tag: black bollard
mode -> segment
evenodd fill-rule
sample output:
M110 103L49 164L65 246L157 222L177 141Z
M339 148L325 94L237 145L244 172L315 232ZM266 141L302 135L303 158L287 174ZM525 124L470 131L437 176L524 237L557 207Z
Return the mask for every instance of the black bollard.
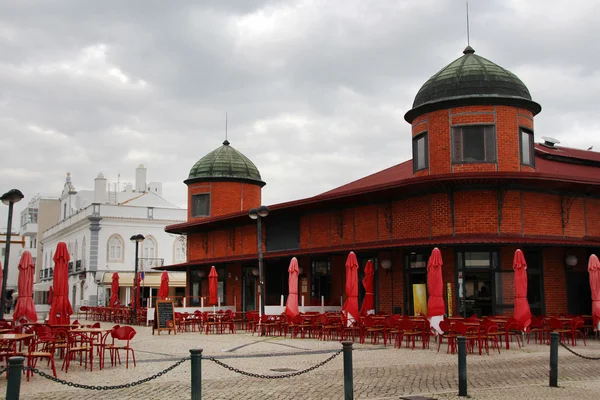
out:
M459 390L458 396L467 396L467 361L466 338L462 336L458 338L458 356Z
M19 400L20 394L21 378L23 370L24 357L20 356L16 356L14 357L10 357L8 361L8 379L6 391L6 400Z
M550 362L549 387L558 387L558 353L559 337L559 333L555 332L550 333L551 338L550 347Z
M202 355L203 349L190 349L191 357L191 400L201 400L202 394L202 384L201 365Z
M344 377L344 400L354 400L353 383L353 371L352 360L353 342L349 341L342 342L343 348L343 355Z

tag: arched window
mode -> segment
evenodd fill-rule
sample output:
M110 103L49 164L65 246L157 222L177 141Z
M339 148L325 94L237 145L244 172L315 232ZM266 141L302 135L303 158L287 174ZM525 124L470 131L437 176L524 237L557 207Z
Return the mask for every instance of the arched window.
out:
M173 262L176 263L181 263L186 261L186 250L185 246L186 240L185 242L185 237L179 237L174 240L173 254Z
M157 248L156 240L151 236L147 236L143 242L143 258L156 258L156 254Z
M116 234L110 237L108 241L107 252L107 256L108 262L123 262L123 252L124 242L120 235Z
M82 258L81 256L82 262L82 268L84 268L84 270L87 266L86 257L87 259L86 246L86 238L84 237L82 241Z

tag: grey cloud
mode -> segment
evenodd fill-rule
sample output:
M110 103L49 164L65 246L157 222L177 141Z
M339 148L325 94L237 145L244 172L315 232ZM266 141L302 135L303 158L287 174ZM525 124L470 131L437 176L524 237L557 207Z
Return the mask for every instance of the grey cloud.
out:
M256 163L267 185L263 190L264 202L273 203L316 194L411 158L410 128L403 118L420 86L439 69L461 55L466 42L464 3L450 0L395 1L329 0L284 1L252 0L200 2L126 1L91 2L56 0L4 2L0 7L0 151L3 157L0 175L3 190L18 186L29 197L38 192L59 194L66 171L71 171L76 188L91 188L93 178L102 170L111 182L133 180L135 166L142 162L148 167L149 180L163 180L167 199L183 206L186 202L184 180L195 161L221 144L224 138L224 112L229 113L229 140ZM600 148L596 96L600 85L597 13L596 1L499 1L471 2L471 43L478 53L518 74L544 109L536 119L536 136L556 136L565 145ZM5 219L5 208L0 208L0 227Z

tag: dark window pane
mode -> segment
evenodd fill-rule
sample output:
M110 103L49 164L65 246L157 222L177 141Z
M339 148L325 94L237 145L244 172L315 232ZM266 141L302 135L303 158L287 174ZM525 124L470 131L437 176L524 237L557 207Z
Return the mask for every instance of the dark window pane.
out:
M198 195L192 195L192 217L206 216L210 216L210 194L200 194Z
M465 126L463 127L456 127L452 129L452 137L453 159L455 163L470 162L494 162L496 159L496 146L494 126Z
M420 135L413 140L413 167L414 171L424 169L428 167L427 140L427 133Z
M461 128L453 128L453 155L454 161L458 163L463 162L463 145L462 132Z
M468 162L477 161L485 161L485 141L484 136L482 133L482 129L478 127L467 127L463 129L463 145L464 151L463 156L463 160Z
M529 132L521 130L521 163L527 165L533 165L534 163L533 138L533 134Z
M326 302L331 300L331 273L329 261L322 260L324 261L312 261L311 286L311 297L320 301L322 295L325 301Z

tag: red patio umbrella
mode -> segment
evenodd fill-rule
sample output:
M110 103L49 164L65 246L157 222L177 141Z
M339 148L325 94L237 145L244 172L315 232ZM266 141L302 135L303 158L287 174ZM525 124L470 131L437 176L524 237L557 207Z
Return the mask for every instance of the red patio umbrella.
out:
M365 274L362 283L365 289L365 296L361 306L360 313L363 317L369 314L374 314L375 310L374 295L374 271L373 264L371 260L369 260L366 265L364 270Z
M51 305L54 297L54 290L52 286L50 286L48 295L48 299L47 301L48 305Z
M167 271L163 271L163 272L161 276L161 282L158 295L161 300L164 300L168 297L169 293L169 276Z
M513 267L515 272L514 281L515 292L514 313L514 317L522 326L524 330L527 330L531 322L531 316L530 307L527 298L527 289L528 285L527 270L527 265L523 254L521 250L517 249L514 256Z
M119 297L119 276L118 272L114 272L112 276L111 292L111 296L109 301L110 307L114 307L112 308L118 307L120 302Z
M68 282L68 263L70 259L66 243L60 241L57 246L55 254L53 258L55 264L53 280L54 294L54 298L51 307L49 318L49 323L53 325L70 325L70 316L73 312L68 296L68 291L69 287Z
M427 313L431 326L439 333L443 333L439 327L445 313L445 305L443 297L443 286L442 269L443 263L441 253L438 248L434 248L428 260L427 269L427 284L429 295L427 306Z
M31 322L37 322L37 315L33 298L33 289L35 266L31 253L28 251L24 251L21 257L18 267L19 272L18 279L18 291L19 295L14 312L13 317L13 321L19 321L23 318L25 318Z
M352 323L351 322L359 319L358 294L358 262L354 252L350 252L345 265L346 269L346 283L345 288L346 296L346 300L342 308L342 313L346 316L348 325Z
M218 274L217 274L215 266L212 266L208 277L209 283L209 304L213 305L217 305L218 301Z
M593 326L595 331L599 330L600 318L600 262L598 258L595 254L592 254L589 259L588 266L588 270L589 274L590 284L592 299L592 308Z
M286 303L285 313L292 318L299 314L298 305L298 275L299 271L297 257L293 257L290 263L288 270L289 275L288 280L289 294Z

